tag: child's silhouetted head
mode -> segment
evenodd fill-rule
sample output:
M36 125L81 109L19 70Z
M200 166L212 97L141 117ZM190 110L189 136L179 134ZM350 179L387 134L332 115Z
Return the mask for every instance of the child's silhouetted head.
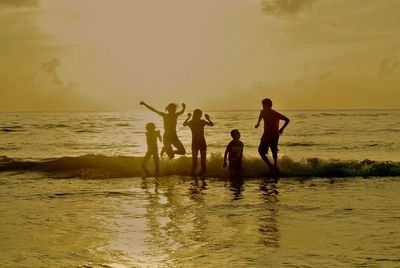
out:
M178 107L178 105L174 103L171 103L167 105L165 109L168 113L175 113Z
M235 140L239 140L240 138L240 133L238 129L233 129L231 132L231 137Z
M146 130L149 132L154 132L156 128L155 124L152 122L150 122L146 124Z
M194 109L193 115L193 119L200 119L202 116L202 111L200 109L196 109L195 111Z
M272 107L272 101L268 98L266 98L262 100L262 105L264 109L271 109Z

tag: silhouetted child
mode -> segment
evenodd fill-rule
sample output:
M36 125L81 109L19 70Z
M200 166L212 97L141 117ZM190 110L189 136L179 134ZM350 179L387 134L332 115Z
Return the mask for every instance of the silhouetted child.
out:
M264 161L269 167L272 173L279 173L278 163L278 145L279 137L288 124L290 120L283 115L273 110L272 109L272 101L267 98L262 101L263 110L261 110L257 123L254 128L258 128L262 119L264 122L264 130L258 150L261 157ZM272 165L267 156L269 147L271 150L274 162L274 165ZM280 128L280 120L285 121L284 125Z
M150 175L146 167L146 165L151 156L152 157L153 157L155 168L155 177L157 178L159 174L159 164L158 147L157 140L163 141L162 140L160 133L160 131L156 130L156 127L154 123L151 122L146 124L146 128L147 132L146 133L147 151L144 157L143 158L141 166L145 174L144 177L146 177Z
M228 159L229 167L229 174L230 188L234 195L234 200L241 199L241 193L244 189L243 188L243 180L241 176L242 164L243 147L244 147L243 143L240 140L240 133L237 129L233 129L231 132L232 141L227 145L224 156L224 161L223 166L224 168L228 166L227 161Z
M185 112L186 106L183 102L182 105L182 110L177 113L177 104L172 103L165 107L166 113L159 111L142 101L141 100L140 105L144 105L145 107L161 116L163 119L164 124L164 128L163 141L164 145L162 149L162 153L165 152L169 158L173 159L175 154L183 155L186 153L185 149L183 145L179 139L176 132L177 118ZM174 152L172 145L177 148Z
M202 110L196 109L193 113L193 118L189 121L192 115L188 112L188 116L183 124L185 126L189 126L191 130L192 134L192 164L191 175L195 177L195 173L197 166L198 153L200 150L201 162L201 175L204 175L206 172L206 154L207 146L204 135L204 125L212 126L214 125L210 118L208 114L205 115L206 120L201 119L202 115Z
M231 178L240 176L240 172L242 167L242 161L243 149L244 145L240 140L240 134L239 130L235 129L234 128L231 132L232 141L227 145L224 156L224 160L223 167L227 167L227 158L229 162L229 168L230 176Z

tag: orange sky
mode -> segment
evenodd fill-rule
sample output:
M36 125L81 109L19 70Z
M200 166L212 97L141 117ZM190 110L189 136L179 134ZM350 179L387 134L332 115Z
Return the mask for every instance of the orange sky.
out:
M161 107L170 102L184 103L206 109L258 109L261 98L271 97L278 109L313 109L400 108L400 6L399 0L369 0L359 1L337 0L210 0L199 1L181 0L160 1L102 0L72 1L68 0L0 0L0 111L69 110L124 110L137 109L140 99Z

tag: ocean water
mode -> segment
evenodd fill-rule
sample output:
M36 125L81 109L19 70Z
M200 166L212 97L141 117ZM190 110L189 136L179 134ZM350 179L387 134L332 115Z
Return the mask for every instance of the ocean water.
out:
M162 131L162 121L158 116L147 110L122 113L117 112L99 113L1 113L0 120L0 154L11 158L32 159L57 158L64 156L78 156L92 154L111 156L143 156L146 149L144 133L146 122L154 122ZM383 110L361 111L280 111L292 120L280 140L280 156L286 155L293 159L312 158L351 160L362 160L366 159L384 161L400 161L400 110ZM257 120L259 111L206 111L215 123L215 127L206 127L206 137L209 153L223 153L230 139L230 131L235 128L240 130L245 147L245 156L257 156L257 150L263 127L255 130L254 126ZM182 115L179 119L177 130L178 134L186 148L190 152L191 137L189 128L181 126L186 116Z
M178 134L188 151L188 155L173 160L163 159L161 165L162 177L142 179L139 165L146 148L144 132L144 125L151 120L161 129L163 124L157 116L145 110L121 113L1 113L0 121L0 267L273 267L400 267L400 235L400 111L281 111L292 120L280 140L280 164L283 177L276 183L270 182L267 169L256 154L262 128L254 129L258 111L207 111L216 125L205 130L208 144L208 175L204 180L187 177L190 166L190 132L179 123ZM226 171L222 167L222 156L232 128L239 128L245 145L244 178L240 181L228 182Z

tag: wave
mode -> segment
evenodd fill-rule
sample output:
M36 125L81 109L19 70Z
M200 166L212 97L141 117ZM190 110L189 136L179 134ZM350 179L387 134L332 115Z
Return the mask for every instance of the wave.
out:
M38 126L46 129L62 128L64 128L71 127L65 124L44 124L46 125Z
M321 146L325 144L321 144L310 142L286 142L281 144L282 146L293 147L304 147L317 146Z
M35 161L21 160L9 158L4 156L0 158L0 172L13 171L32 171L56 173L62 177L100 178L136 177L142 175L141 165L142 157L90 155L85 155L77 157L65 157ZM325 160L317 158L310 158L297 161L285 156L280 159L279 165L281 169L282 177L299 177L303 178L314 177L355 177L359 176L363 177L376 176L400 176L400 162L363 160L359 161L329 160ZM189 174L191 163L191 158L183 156L174 160L165 159L161 159L160 166L161 172L160 176L179 175L185 176ZM253 157L243 159L243 168L242 173L244 177L253 178L268 176L268 169L262 159ZM218 154L213 154L207 159L208 177L226 177L228 171L222 167L223 160L223 156ZM152 170L152 161L148 161L149 170Z
M327 116L335 116L333 117L340 116L354 116L367 117L371 117L384 116L391 115L391 113L384 112L372 113L367 113L369 112L363 113L350 113L352 112L346 113L337 113L321 112L323 113L319 113L316 115Z
M1 128L0 129L1 132L18 132L25 131L24 127L23 126L15 125L11 125L9 126L5 126Z
M118 123L116 124L115 125L115 126L124 127L129 127L132 125L128 123Z

